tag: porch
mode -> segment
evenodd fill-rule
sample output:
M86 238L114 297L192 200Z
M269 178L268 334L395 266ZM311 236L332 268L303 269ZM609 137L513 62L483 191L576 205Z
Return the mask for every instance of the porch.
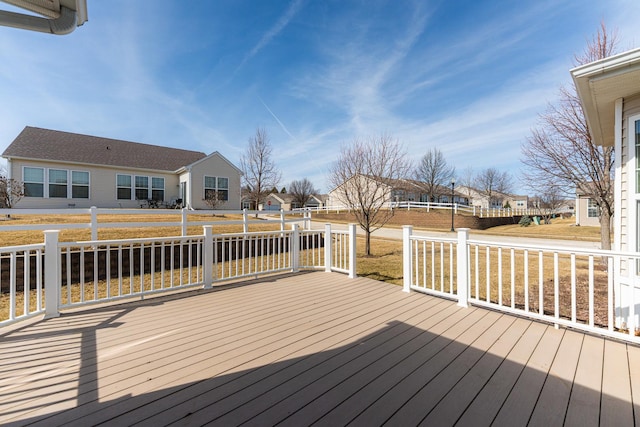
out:
M136 423L155 426L171 424L256 425L307 425L317 421L323 425L417 425L491 425L640 425L640 347L478 307L460 308L455 302L415 292L405 294L398 286L337 273L309 272L261 278L168 295L152 295L141 301L73 309L54 319L25 321L0 329L0 423L47 425L128 425Z

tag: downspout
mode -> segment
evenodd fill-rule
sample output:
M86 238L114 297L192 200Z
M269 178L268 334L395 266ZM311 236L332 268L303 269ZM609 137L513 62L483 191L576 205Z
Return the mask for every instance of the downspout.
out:
M61 5L59 18L50 19L7 11L0 11L0 25L5 26L59 35L63 35L71 33L76 28L76 12Z

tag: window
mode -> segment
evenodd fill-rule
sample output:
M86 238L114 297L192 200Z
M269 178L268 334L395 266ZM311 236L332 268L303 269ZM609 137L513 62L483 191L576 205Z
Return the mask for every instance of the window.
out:
M590 218L595 218L599 217L599 209L597 205L593 199L588 199L588 207L587 211L588 215L586 215Z
M145 176L135 176L135 194L136 200L149 200L149 177Z
M77 171L71 171L71 184L72 182L71 197L74 198L82 198L89 199L89 172Z
M67 191L68 175L66 170L49 169L48 179L49 185L49 198L67 198Z
M23 171L24 191L24 195L27 197L44 197L44 168L24 167Z
M164 178L153 177L152 180L152 199L158 201L164 201Z
M89 198L89 182L90 176L89 172L81 171L71 171L64 169L49 169L33 167L24 167L23 172L24 188L25 196L30 197L65 198ZM69 179L71 179L71 186L70 184Z
M229 191L228 188L228 178L222 177L218 177L204 176L204 198L205 200L211 197L216 191L219 200L226 201L228 200Z
M117 199L122 200L131 200L132 196L132 181L130 175L123 175L117 174Z

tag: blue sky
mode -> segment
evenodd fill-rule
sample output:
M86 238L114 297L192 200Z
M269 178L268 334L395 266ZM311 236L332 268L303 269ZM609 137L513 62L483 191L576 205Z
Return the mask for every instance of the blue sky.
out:
M601 20L619 31L621 51L640 46L639 0L500 1L369 1L329 0L259 1L223 0L193 2L157 0L88 0L89 21L68 36L53 36L0 26L0 151L6 147L26 125L207 152L218 151L236 164L258 126L266 129L273 146L274 159L284 175L280 187L306 177L326 192L328 167L337 157L341 146L358 137L388 134L399 140L415 162L431 147L438 147L459 172L471 166L476 172L492 166L517 176L520 169L520 147L548 103L554 101L560 84L569 84L573 58L597 30ZM537 191L518 181L516 191L531 195Z

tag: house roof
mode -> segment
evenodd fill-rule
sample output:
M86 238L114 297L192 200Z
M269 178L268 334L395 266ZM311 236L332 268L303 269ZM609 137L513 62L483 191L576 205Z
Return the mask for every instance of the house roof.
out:
M592 138L597 145L614 146L615 105L616 99L627 97L640 92L640 49L635 49L617 55L574 68L571 72L578 95L582 103L584 112Z
M206 157L206 153L112 139L32 127L26 127L7 148L3 153L1 157L8 158L35 159L40 160L121 167L129 168L168 171L172 172Z

